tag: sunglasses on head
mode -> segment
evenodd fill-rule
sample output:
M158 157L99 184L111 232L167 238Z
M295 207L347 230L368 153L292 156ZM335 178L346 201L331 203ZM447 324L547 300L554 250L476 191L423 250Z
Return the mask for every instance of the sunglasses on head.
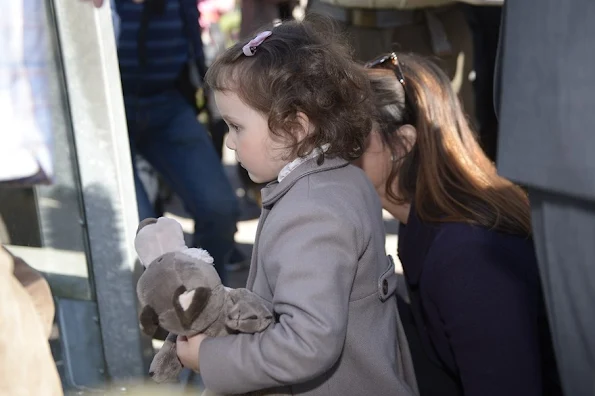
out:
M377 67L387 68L387 66L393 70L399 82L405 87L405 81L402 69L397 56L395 52L391 52L365 64L365 68L379 68Z

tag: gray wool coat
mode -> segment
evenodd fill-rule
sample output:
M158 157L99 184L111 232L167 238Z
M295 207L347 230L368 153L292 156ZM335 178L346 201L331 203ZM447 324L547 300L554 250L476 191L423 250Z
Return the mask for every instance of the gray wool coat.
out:
M273 182L262 190L263 208L258 227L247 287L272 304L276 322L261 334L242 334L206 339L201 345L199 353L201 376L207 388L217 393L236 394L266 389L262 394L288 395L387 396L413 395L416 386L407 346L398 336L400 327L395 294L397 279L392 261L385 254L385 231L378 196L363 171L340 159L327 159L321 166L313 158L300 165L280 182Z

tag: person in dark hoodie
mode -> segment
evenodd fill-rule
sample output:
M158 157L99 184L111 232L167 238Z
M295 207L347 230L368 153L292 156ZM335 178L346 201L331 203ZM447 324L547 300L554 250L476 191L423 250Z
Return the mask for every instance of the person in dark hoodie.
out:
M207 131L197 119L198 108L196 99L205 71L196 0L116 0L116 6L120 21L120 32L118 42L118 54L125 107L132 154L139 153L161 174L169 186L181 199L186 209L193 217L195 224L193 244L210 251L222 280L226 283L225 264L234 248L234 236L239 212L237 199ZM154 215L154 210L135 168L134 173L140 220Z

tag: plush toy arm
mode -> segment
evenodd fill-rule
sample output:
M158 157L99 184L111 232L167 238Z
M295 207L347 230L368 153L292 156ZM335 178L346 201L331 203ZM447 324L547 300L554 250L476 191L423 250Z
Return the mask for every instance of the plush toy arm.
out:
M264 300L252 292L244 288L234 289L229 291L229 297L225 305L226 313L226 325L230 330L245 333L253 333L262 331L268 327L273 321L273 316L270 305Z
M177 336L173 333L169 333L162 347L155 356L150 366L149 373L153 380L158 383L177 382L179 375L183 368L177 356L176 343Z

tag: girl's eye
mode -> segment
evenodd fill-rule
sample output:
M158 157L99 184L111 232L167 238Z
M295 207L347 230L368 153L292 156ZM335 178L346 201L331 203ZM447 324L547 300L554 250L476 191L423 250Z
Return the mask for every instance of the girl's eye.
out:
M229 129L232 130L236 131L237 132L239 131L239 127L237 125L233 124L228 124Z

